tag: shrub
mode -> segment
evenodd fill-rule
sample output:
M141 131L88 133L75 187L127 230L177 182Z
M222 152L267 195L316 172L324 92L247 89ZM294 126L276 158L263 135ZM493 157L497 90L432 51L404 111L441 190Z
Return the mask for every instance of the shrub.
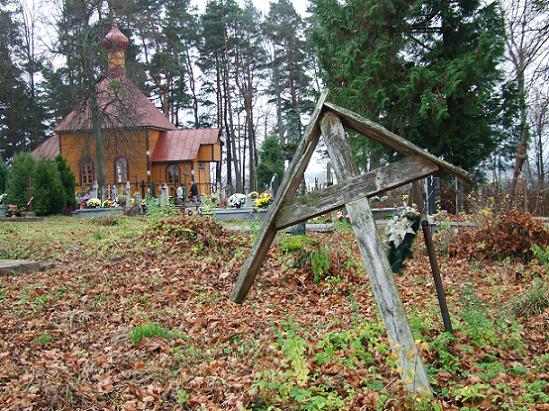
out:
M6 184L7 199L3 201L8 204L14 204L20 207L26 207L29 200L29 186L35 165L35 159L28 153L21 153L14 156L7 175Z
M61 213L65 209L66 203L66 194L62 184L61 179L56 162L50 160L42 159L37 162L34 169L32 181L33 183L33 209L37 215L45 215Z
M511 308L512 312L517 316L527 317L541 314L549 305L549 287L542 279L537 278L527 290L512 303Z
M60 179L63 186L66 197L66 207L76 207L75 186L75 177L67 163L65 159L61 155L57 155L55 159L56 164L60 175Z
M549 232L542 223L536 220L528 213L517 211L512 211L500 215L488 216L483 226L477 229L462 232L456 241L450 245L448 251L450 256L455 256L471 258L499 260L509 257L521 259L528 262L533 256L532 247L536 244L543 248L549 246Z

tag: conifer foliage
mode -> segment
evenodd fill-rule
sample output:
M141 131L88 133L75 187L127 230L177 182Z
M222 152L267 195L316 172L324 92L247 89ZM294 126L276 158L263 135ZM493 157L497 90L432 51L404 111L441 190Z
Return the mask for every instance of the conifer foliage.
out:
M61 180L61 176L59 172L55 161L45 159L41 159L36 162L32 176L33 186L32 190L33 196L33 211L39 216L61 213L65 208L67 201L66 194Z
M497 84L501 77L498 65L503 53L502 21L497 12L497 2L486 4L476 0L445 2L430 0L405 1L401 0L347 0L343 2L335 0L312 0L315 29L312 37L315 43L324 78L338 103L360 112L440 156L468 170L474 169L495 149L498 108L491 104L491 97L497 93ZM361 140L356 142L360 152L365 143Z
M260 162L257 170L258 182L258 188L262 190L267 188L274 174L277 174L280 180L282 178L284 171L284 157L279 138L275 135L271 135L266 138L261 146L260 155Z

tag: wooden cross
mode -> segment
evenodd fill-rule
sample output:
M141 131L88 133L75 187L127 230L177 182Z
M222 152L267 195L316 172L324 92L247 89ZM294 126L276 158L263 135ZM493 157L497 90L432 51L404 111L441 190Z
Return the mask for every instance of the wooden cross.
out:
M242 303L248 293L278 230L294 225L345 206L350 217L355 235L392 348L397 356L402 378L408 390L428 395L432 393L428 379L411 331L392 273L383 244L377 231L368 198L423 178L440 170L444 170L463 178L470 179L469 173L442 160L371 121L357 114L326 101L328 92L324 92L321 96L291 163L286 173L264 223L258 233L250 255L242 268L230 298L237 303ZM408 157L397 162L361 175L352 154L345 132L345 128L355 131L371 139L394 149ZM337 179L337 184L320 191L316 191L299 198L293 196L303 177L305 170L318 143L322 133ZM432 266L443 315L447 310L444 298L444 291L437 267ZM426 245L432 248L432 241ZM435 255L433 248L429 255Z

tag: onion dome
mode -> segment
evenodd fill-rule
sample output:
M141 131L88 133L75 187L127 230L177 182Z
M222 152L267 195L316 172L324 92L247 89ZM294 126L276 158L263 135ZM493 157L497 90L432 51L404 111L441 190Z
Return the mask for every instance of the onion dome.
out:
M109 52L117 52L124 51L128 48L129 44L128 38L120 31L114 22L110 30L102 41L101 46Z

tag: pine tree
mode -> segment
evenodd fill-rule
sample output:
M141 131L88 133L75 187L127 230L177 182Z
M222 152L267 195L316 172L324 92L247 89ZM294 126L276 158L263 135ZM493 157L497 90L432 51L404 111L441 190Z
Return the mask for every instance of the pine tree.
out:
M305 29L305 24L289 0L279 0L270 4L269 12L264 24L264 32L270 44L271 53L270 60L271 79L268 91L271 100L276 106L277 118L276 131L280 136L283 143L294 147L299 140L303 127L302 116L308 113L312 108L313 104L310 99L311 81L308 71L312 63L312 59L306 44Z
M278 174L280 180L283 176L284 172L284 156L278 135L269 135L263 142L260 151L260 155L259 164L257 169L258 187L265 190L268 186L274 174Z
M8 173L6 183L6 190L7 198L5 202L9 204L14 204L20 207L26 207L29 200L30 191L35 164L34 158L28 153L21 153L14 156L11 162Z

